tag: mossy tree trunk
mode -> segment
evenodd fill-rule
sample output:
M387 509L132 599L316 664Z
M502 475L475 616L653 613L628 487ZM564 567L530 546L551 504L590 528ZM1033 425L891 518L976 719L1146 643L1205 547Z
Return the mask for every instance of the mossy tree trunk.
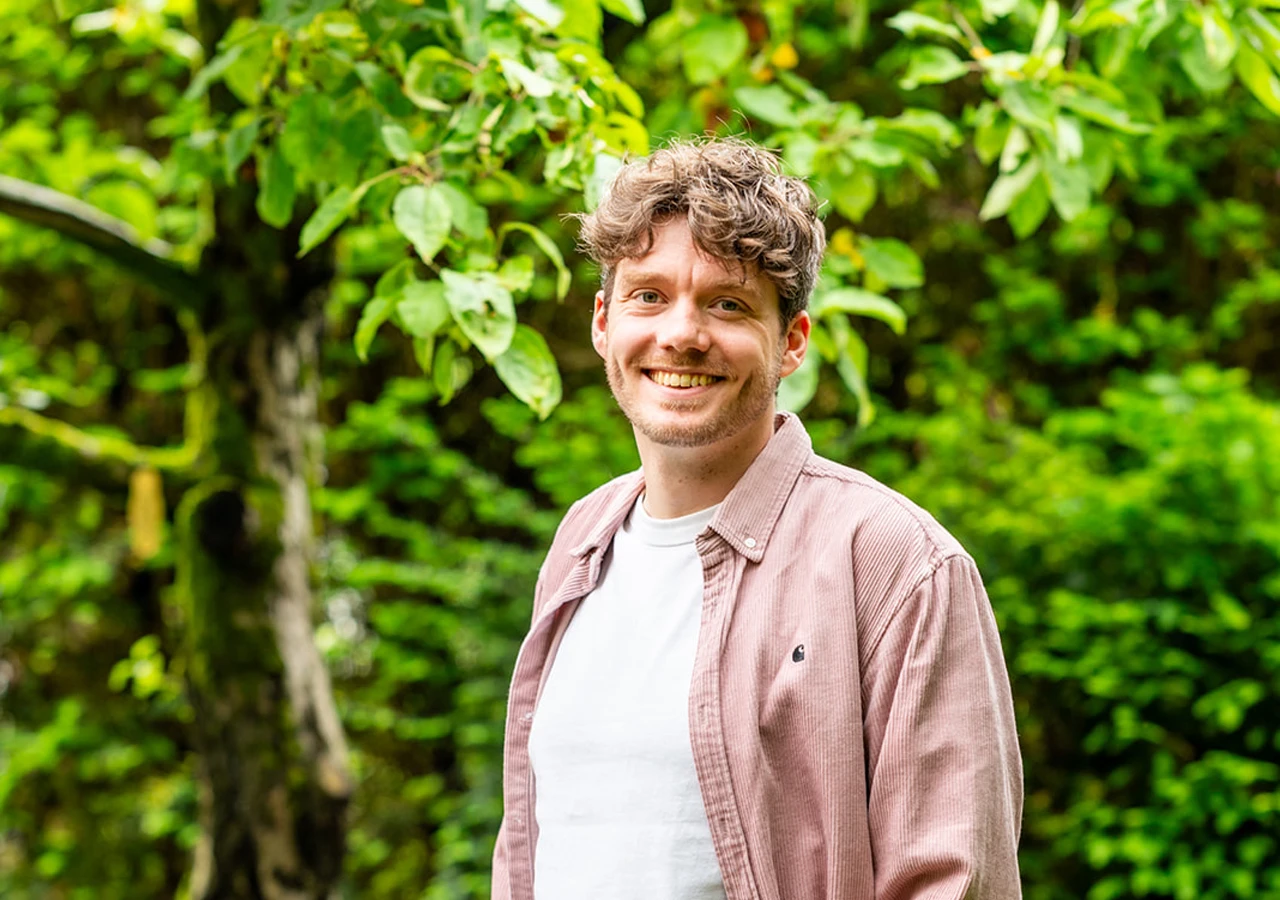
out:
M200 751L202 835L192 872L191 895L196 900L310 900L329 896L341 872L344 844L344 813L352 787L345 742L328 675L313 638L314 529L310 493L321 463L322 437L317 417L318 343L322 295L333 274L323 251L296 260L297 233L272 230L257 220L248 184L230 188L217 202L217 238L206 250L201 268L214 289L204 323L227 336L211 353L209 374L222 396L219 433L213 444L221 470L194 495L188 510L186 545L192 576L178 585L190 607L191 696L198 712L195 733Z

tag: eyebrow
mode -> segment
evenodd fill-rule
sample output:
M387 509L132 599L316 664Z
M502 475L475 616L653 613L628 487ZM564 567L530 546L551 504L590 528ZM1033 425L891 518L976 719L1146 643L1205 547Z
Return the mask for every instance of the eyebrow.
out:
M761 293L751 282L749 278L737 279L727 277L706 286L706 293L725 291L740 294L744 294L757 299ZM620 286L630 288L634 286L645 284L666 284L670 279L670 274L657 270L646 270L623 274L619 278Z

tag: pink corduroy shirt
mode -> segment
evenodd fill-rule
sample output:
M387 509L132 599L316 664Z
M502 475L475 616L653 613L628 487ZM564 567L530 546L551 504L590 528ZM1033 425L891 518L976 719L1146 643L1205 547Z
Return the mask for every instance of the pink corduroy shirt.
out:
M817 456L798 418L780 413L772 439L723 502L696 544L704 572L703 607L688 706L694 763L728 900L1010 900L1021 897L1016 851L1022 814L1022 772L1009 683L992 610L972 558L929 514L868 476ZM540 691L568 621L596 584L614 536L644 486L638 471L610 482L574 505L561 525L538 580L532 626L514 668L506 728L503 819L493 860L493 900L532 900L537 824L528 739Z

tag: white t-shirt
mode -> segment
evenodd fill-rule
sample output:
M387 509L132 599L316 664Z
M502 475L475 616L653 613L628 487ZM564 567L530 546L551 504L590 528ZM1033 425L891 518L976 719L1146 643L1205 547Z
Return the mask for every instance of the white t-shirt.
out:
M567 628L540 697L528 743L535 780L535 814L539 829L535 859L535 900L724 900L725 895L694 766L689 734L688 699L701 613L703 575L694 542L713 517L716 507L674 520L651 519L639 500L616 536L596 590L583 600Z

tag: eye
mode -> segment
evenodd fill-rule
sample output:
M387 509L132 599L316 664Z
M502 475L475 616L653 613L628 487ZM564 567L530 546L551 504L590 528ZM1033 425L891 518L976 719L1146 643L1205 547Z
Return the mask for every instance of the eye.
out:
M652 290L643 290L636 293L635 298L642 304L654 304L661 301L661 295Z
M722 298L715 303L717 307L724 311L734 313L746 311L746 307L739 301L731 298Z

